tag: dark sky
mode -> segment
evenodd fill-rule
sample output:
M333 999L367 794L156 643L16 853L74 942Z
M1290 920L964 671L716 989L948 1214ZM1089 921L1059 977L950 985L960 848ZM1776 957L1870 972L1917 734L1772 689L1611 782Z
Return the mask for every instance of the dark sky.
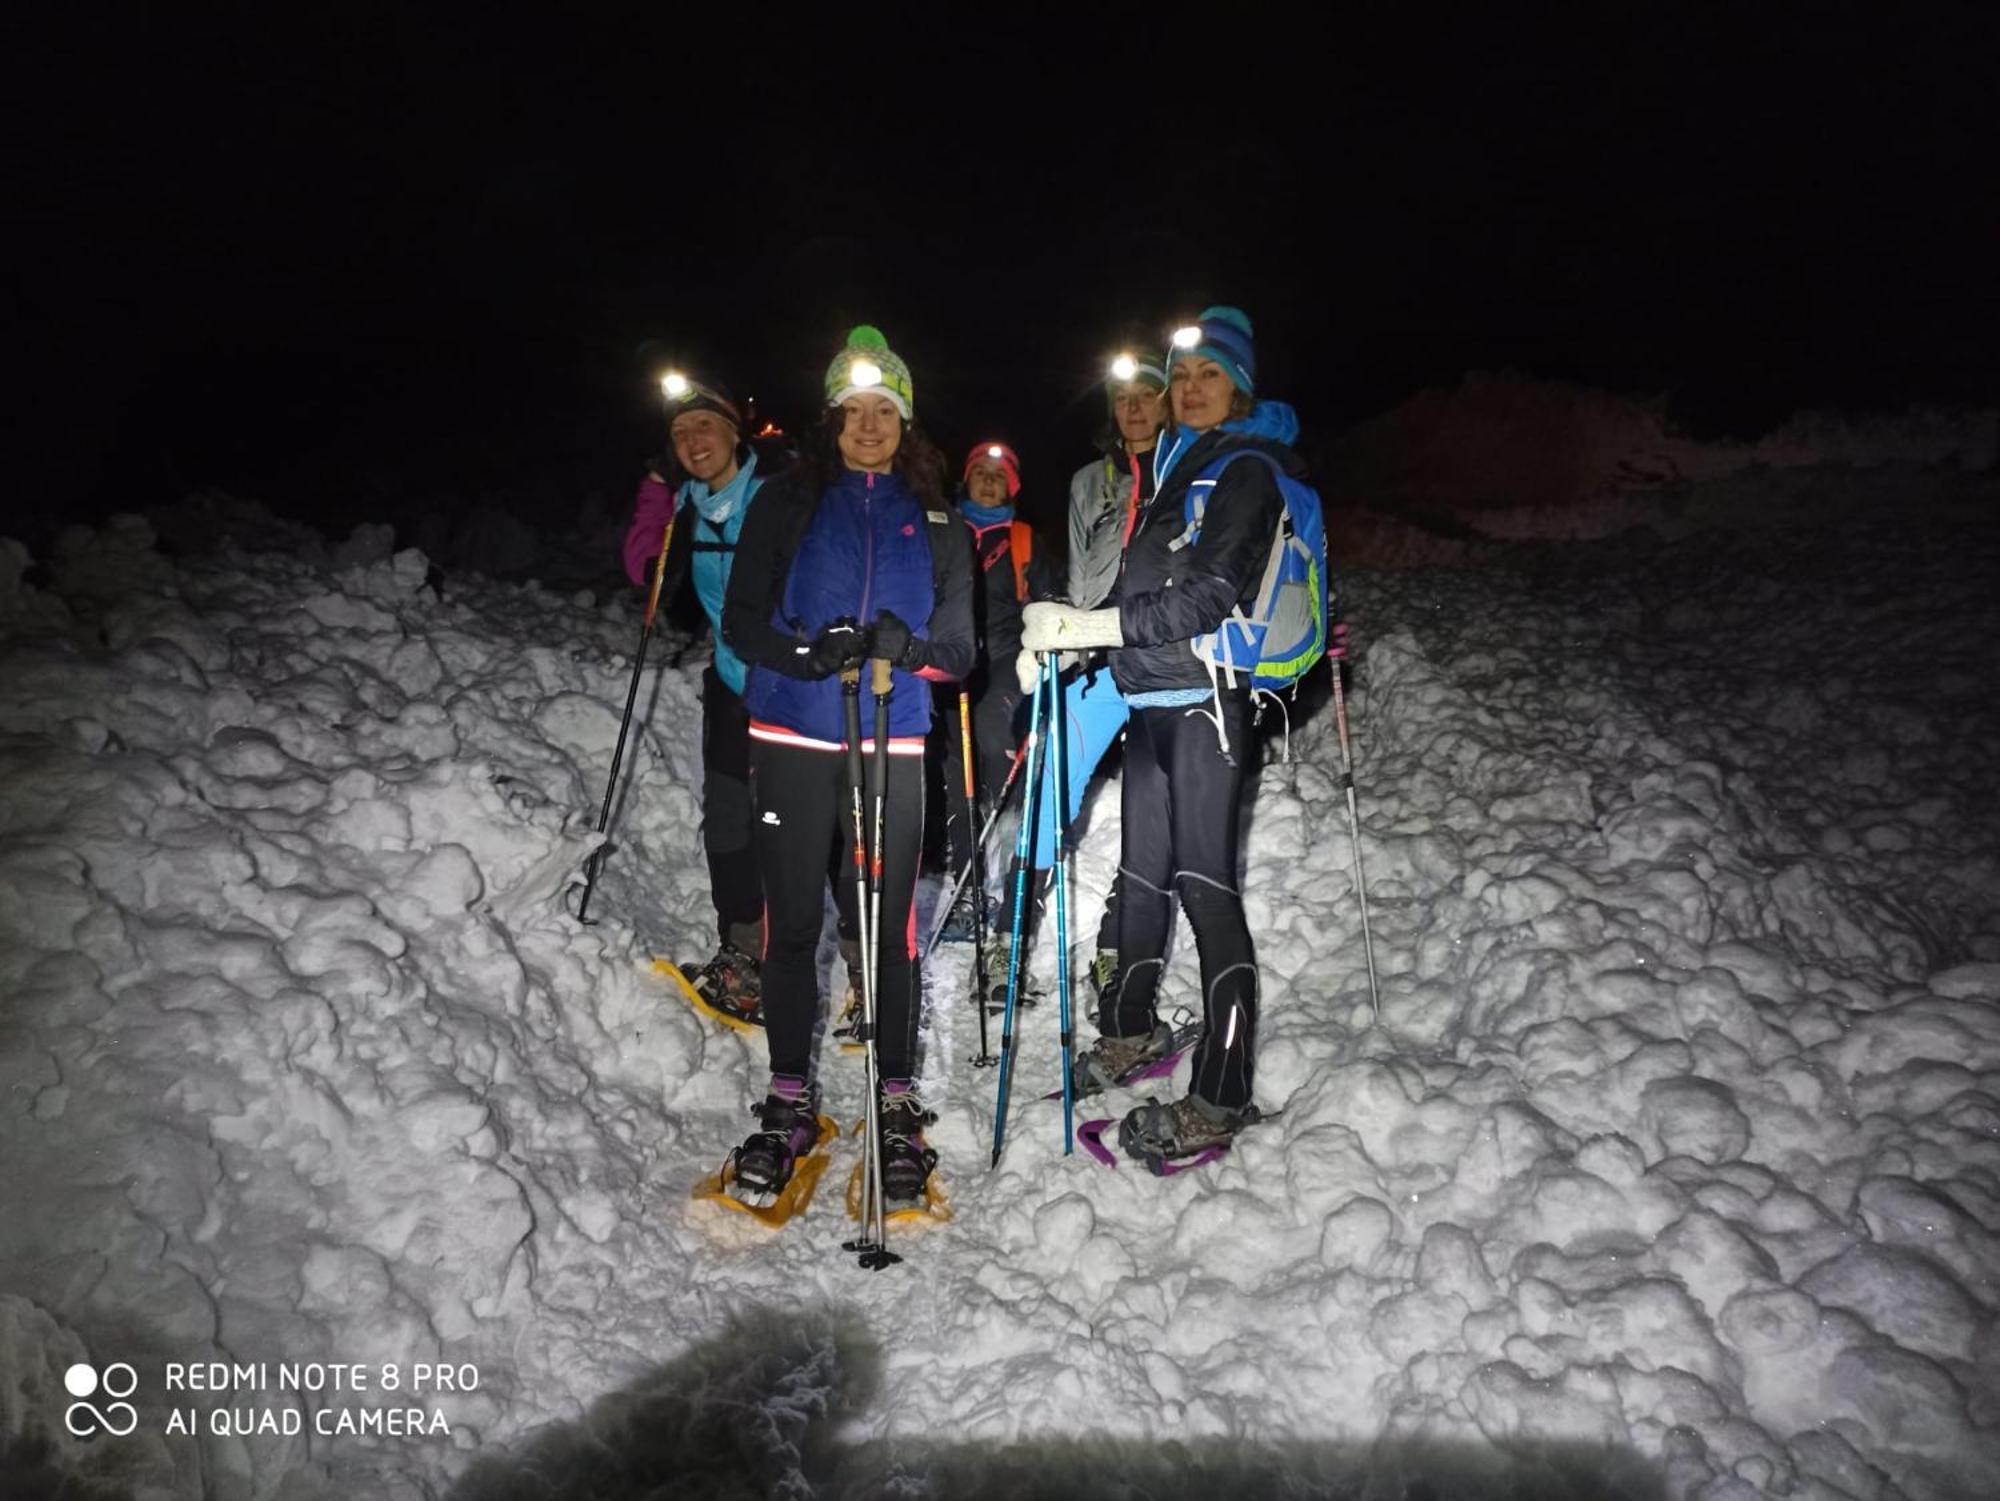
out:
M572 508L580 489L628 484L660 437L652 354L673 349L796 424L848 322L877 321L915 367L920 415L950 448L995 433L1023 448L1032 488L1050 492L1086 452L1103 358L1128 330L1161 331L1210 300L1240 302L1258 319L1264 388L1293 399L1317 435L1471 368L1506 368L1670 396L1698 430L1757 429L1798 406L1993 400L1999 224L1990 131L2000 36L1992 5L1596 6L1529 24L1503 7L1386 6L1312 23L1238 4L1178 13L1156 7L437 6L360 2L326 6L147 6L8 23L10 236L30 252L17 309L31 513L83 515L211 484L335 517L479 503Z

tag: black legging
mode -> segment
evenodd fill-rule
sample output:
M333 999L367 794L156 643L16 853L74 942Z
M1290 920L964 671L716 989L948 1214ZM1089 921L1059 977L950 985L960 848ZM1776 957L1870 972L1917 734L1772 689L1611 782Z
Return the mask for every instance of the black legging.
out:
M845 752L751 741L752 798L757 812L756 841L766 905L766 930L761 991L772 1073L810 1077L814 1039L821 1013L816 954L823 923L830 840L852 851L851 799ZM881 910L881 964L878 1003L878 1060L883 1079L913 1077L920 1012L918 971L915 964L914 899L923 828L923 764L921 756L891 755L884 817L886 824ZM864 817L872 817L875 775L872 755L867 761ZM851 861L842 864L839 879L853 884Z
M1187 913L1200 956L1205 1028L1194 1057L1193 1093L1216 1106L1235 1110L1251 1101L1258 1002L1257 964L1238 885L1242 756L1256 754L1248 695L1224 693L1221 706L1233 755L1222 755L1215 724L1189 708L1134 708L1129 721L1124 755L1118 956L1124 981L1115 992L1115 1005L1098 1022L1105 1035L1132 1036L1151 1030L1176 893Z
M702 836L709 870L719 938L753 954L757 949L752 937L763 918L763 895L752 835L754 823L749 790L749 716L743 701L711 664L703 673L701 694L703 770Z

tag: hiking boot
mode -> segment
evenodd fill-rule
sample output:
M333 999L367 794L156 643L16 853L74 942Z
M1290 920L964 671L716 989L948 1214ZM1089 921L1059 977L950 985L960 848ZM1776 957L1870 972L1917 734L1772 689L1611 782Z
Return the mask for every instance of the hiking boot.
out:
M1158 1169L1161 1164L1205 1154L1219 1155L1229 1148L1240 1131L1264 1119L1254 1103L1233 1109L1218 1106L1192 1094L1166 1105L1154 1099L1128 1113L1120 1127L1119 1142L1127 1154Z
M1072 1072L1072 1090L1074 1098L1081 1098L1134 1082L1153 1066L1175 1059L1182 1048L1173 1029L1159 1023L1149 1032L1128 1037L1100 1036L1092 1046L1075 1057Z
M985 954L985 968L979 979L979 991L990 1011L996 1015L1004 1012L1009 986L1010 961L1008 946L1003 942L990 945ZM1028 973L1028 959L1024 954L1016 1004L1020 1007L1033 1007L1042 997Z
M733 1182L750 1193L775 1194L789 1182L799 1158L812 1150L818 1139L818 1090L793 1076L774 1076L767 1098L753 1110L761 1124L733 1154Z
M937 1152L926 1145L921 1131L936 1120L935 1114L924 1110L909 1080L884 1080L880 1100L880 1158L883 1195L885 1202L907 1204L924 1200L924 1187L937 1163Z
M707 1005L718 1012L752 1025L762 1026L760 970L757 960L728 943L724 943L713 958L689 976L689 983Z
M862 1018L863 985L858 942L842 938L838 945L845 972L845 990L833 1028L833 1036L843 1047L860 1047L859 1029Z
M978 911L974 904L976 897L967 886L954 905L939 936L940 942L963 943L974 942L977 936L976 926ZM985 924L988 935L994 932L998 921L998 904L987 897L985 909Z

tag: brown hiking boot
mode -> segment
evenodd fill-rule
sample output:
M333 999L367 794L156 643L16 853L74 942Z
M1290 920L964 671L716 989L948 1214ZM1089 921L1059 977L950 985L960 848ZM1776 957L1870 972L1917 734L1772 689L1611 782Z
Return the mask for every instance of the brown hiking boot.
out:
M757 960L725 943L713 959L689 976L689 982L706 1004L716 1011L753 1025L763 1026L760 972Z
M1100 1036L1091 1047L1075 1057L1072 1074L1073 1097L1080 1098L1134 1082L1150 1067L1174 1057L1179 1049L1173 1029L1159 1023L1149 1032L1127 1037Z

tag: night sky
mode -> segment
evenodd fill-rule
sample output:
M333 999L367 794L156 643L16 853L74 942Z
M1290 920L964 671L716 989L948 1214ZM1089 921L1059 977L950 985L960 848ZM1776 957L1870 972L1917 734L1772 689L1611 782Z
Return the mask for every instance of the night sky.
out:
M1130 334L1160 332L1212 300L1241 303L1259 322L1263 388L1298 405L1311 440L1469 369L1509 369L1668 397L1695 432L1757 432L1803 407L1994 401L2000 218L1990 141L2000 33L1992 5L1598 6L1530 24L1498 7L1369 7L1365 20L1303 22L1238 6L1061 9L600 5L555 8L358 3L329 6L151 6L4 23L16 127L6 148L17 259L16 419L25 432L27 529L218 486L333 525L488 503L546 519L593 490L624 495L663 435L653 378L665 353L710 371L794 427L816 404L819 376L850 321L876 321L914 366L920 418L951 450L992 434L1016 442L1046 514L1103 412L1096 382L1105 356Z

